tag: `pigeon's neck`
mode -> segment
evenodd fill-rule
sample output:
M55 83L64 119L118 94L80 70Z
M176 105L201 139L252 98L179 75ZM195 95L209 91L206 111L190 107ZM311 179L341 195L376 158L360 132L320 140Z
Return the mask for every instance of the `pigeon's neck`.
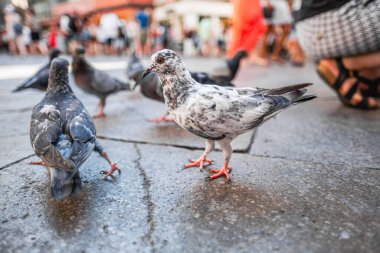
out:
M69 85L69 82L67 73L62 73L58 72L53 75L49 75L49 79L47 91L49 92L56 93L56 92L61 93L73 93Z
M72 65L73 69L73 72L76 73L83 72L87 71L88 66L89 66L85 60L81 57L74 57Z
M165 102L168 107L170 111L175 110L185 102L189 94L190 88L196 83L194 79L192 79L190 74L187 70L183 70L175 73L176 74L170 73L165 73L159 76L162 84Z

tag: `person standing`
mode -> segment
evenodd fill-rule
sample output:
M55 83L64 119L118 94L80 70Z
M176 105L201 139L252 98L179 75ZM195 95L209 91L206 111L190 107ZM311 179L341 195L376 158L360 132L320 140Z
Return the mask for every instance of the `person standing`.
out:
M15 54L19 53L21 55L26 55L27 51L24 43L23 32L23 28L21 16L17 13L14 7L10 4L9 4L4 8L5 15L4 20L5 18L5 27L8 41L9 45L9 49L11 54Z
M239 49L243 49L251 53L256 46L259 40L266 31L263 15L261 7L260 0L233 0L233 11L231 41L228 47L228 53L229 57L233 57ZM253 53L250 57L254 57Z
M147 42L148 38L149 22L149 16L146 9L141 9L136 15L136 19L138 22L140 26L139 33L139 43L140 51L142 55L148 55L149 53L149 46Z
M25 25L30 28L30 39L31 41L29 49L31 54L36 54L39 52L43 54L47 54L48 50L45 44L44 43L40 43L41 37L41 28L39 19L35 16L33 9L27 9L25 15Z

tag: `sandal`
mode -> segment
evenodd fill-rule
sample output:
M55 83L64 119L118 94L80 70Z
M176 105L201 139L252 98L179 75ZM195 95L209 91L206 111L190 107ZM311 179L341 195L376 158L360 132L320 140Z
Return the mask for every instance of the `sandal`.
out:
M365 96L369 97L380 98L380 78L379 78L372 80L358 75L357 77L360 81L361 83L365 84L363 88L363 86L359 87L361 88L361 93Z
M320 63L317 68L317 72L322 79L328 84L329 84L331 88L335 90L343 104L347 106L362 109L368 110L377 108L377 101L373 98L363 95L359 87L360 80L356 71L350 71L344 67L343 63L341 58L337 58L335 61L338 68L339 72L338 76L335 76L329 67ZM341 88L346 81L351 78L355 78L356 80L346 92L342 92ZM374 102L371 106L370 100Z

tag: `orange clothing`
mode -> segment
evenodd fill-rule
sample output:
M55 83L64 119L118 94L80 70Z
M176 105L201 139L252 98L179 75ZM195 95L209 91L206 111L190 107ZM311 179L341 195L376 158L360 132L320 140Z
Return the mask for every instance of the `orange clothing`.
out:
M266 27L264 19L262 12L262 8L259 0L233 0L233 6L234 8L232 22L232 36L230 44L228 50L228 54L231 58L239 49L244 49L249 52L254 49L259 39L266 31Z

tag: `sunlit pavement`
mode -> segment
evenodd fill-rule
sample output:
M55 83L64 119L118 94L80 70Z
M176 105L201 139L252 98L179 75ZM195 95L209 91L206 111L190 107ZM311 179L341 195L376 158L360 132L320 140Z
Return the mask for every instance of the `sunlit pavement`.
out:
M81 167L83 186L81 194L75 199L59 202L50 200L47 169L28 164L38 159L33 153L29 140L29 121L32 108L44 95L39 91L27 91L15 94L10 91L47 61L42 57L19 58L0 55L0 138L0 252L275 252L377 252L380 247L379 233L380 229L380 111L364 112L343 107L331 91L317 76L311 63L302 68L276 65L266 68L246 64L239 73L236 82L238 86L276 87L299 82L315 82L310 92L319 95L318 99L289 109L263 125L257 132L248 133L232 143L236 151L232 158L232 182L226 183L223 178L210 182L203 179L210 174L207 169L201 170L195 168L183 170L182 165L190 158L197 158L202 152L204 141L186 132L174 124L168 123L156 125L146 121L160 116L165 112L165 106L142 97L138 91L121 93L108 98L107 118L95 121L100 140L122 170L122 174L108 181L101 180L100 170L107 168L107 164L95 153ZM91 58L95 66L125 80L126 57L103 57ZM186 65L193 70L208 71L221 59L185 58ZM96 112L97 99L82 92L72 85L75 92L92 114ZM216 151L209 157L216 160L215 166L222 166L222 152Z

